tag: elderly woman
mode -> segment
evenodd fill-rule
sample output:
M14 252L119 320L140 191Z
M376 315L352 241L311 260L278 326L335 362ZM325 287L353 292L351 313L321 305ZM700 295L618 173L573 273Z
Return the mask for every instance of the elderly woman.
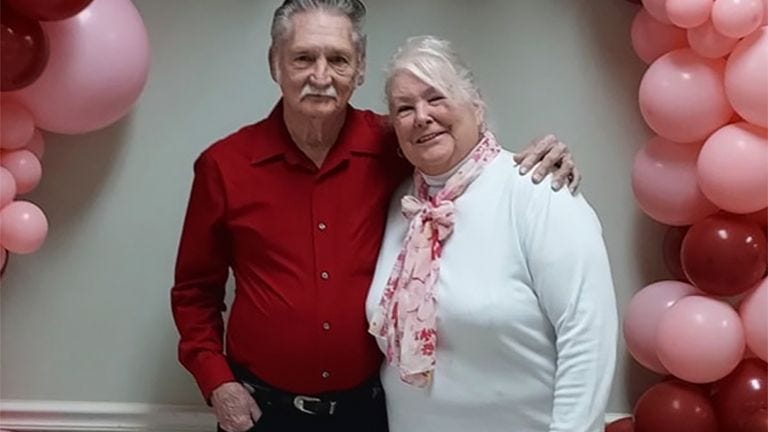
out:
M395 194L366 308L371 330L388 360L381 373L385 390L391 432L513 431L518 432L595 432L604 430L604 414L615 365L617 320L612 281L598 218L583 198L538 187L515 172L512 154L502 149L484 123L485 106L468 70L459 60L447 42L428 36L409 39L396 53L388 70L386 90L391 118L403 154L415 167L415 174Z

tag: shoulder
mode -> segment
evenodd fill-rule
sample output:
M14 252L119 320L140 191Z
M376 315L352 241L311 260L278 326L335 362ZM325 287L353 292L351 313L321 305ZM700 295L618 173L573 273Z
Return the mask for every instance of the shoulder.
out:
M263 122L247 125L228 135L215 141L200 153L198 160L204 160L212 162L220 162L238 155L245 156L245 152L248 148L248 144L258 139L260 135L264 135L266 131Z

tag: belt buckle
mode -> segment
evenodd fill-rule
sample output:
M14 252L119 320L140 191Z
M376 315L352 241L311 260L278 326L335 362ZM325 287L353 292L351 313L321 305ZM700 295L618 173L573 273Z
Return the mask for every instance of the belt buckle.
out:
M317 415L318 413L314 411L309 410L304 406L305 402L321 402L321 399L314 397L305 396L301 395L296 395L293 400L293 404L295 408L302 412L313 415ZM328 413L329 415L333 415L335 410L336 405L336 401L329 401L330 407Z

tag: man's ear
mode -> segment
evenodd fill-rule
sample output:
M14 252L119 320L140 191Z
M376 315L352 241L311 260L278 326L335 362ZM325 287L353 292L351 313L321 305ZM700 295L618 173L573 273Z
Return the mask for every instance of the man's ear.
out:
M357 74L356 85L360 86L364 83L365 79L366 65L366 60L364 56L361 56L360 60L359 61L359 65Z
M270 48L268 51L268 62L269 66L270 74L273 80L277 83L279 83L279 68L276 64L277 59L276 58L277 55L274 46L270 46Z

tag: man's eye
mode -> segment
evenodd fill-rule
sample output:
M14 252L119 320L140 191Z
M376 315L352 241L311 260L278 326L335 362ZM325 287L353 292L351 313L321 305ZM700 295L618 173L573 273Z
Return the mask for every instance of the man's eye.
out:
M333 57L329 59L329 61L330 63L336 65L344 65L348 64L348 62L346 58L342 57Z
M310 56L306 55L300 55L295 58L296 61L302 63L307 63L312 61L312 59Z

